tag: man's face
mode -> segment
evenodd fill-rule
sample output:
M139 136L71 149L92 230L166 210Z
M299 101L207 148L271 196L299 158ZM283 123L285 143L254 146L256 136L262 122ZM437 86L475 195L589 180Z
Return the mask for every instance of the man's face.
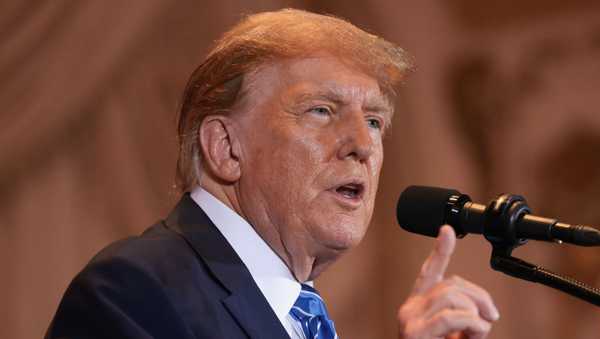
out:
M391 114L391 106L383 95L375 79L330 56L293 59L265 66L247 80L248 91L242 105L242 113L238 115L241 150L241 175L238 188L240 207L245 216L272 247L279 247L292 258L307 254L316 258L315 265L357 244L362 238L371 219L383 156L382 141L383 131Z

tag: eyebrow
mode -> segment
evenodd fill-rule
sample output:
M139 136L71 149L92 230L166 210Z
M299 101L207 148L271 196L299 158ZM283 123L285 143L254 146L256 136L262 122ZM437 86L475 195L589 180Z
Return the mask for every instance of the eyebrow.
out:
M335 92L331 91L318 91L314 92L306 92L298 95L294 100L295 103L300 103L311 100L318 99L322 99L333 102L337 104L345 104L346 102L342 96Z

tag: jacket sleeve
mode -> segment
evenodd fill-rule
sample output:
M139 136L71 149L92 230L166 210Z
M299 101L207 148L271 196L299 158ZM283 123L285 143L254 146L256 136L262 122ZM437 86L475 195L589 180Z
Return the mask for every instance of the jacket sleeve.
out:
M118 257L111 257L93 262L84 269L72 282L65 293L46 335L45 339L57 339L144 338L194 338L189 329L181 319L170 301L164 288L157 278L148 272L142 265L136 264L127 259Z

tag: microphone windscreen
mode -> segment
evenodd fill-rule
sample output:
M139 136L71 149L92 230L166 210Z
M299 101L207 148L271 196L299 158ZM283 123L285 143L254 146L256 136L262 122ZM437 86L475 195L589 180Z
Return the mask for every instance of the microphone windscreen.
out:
M397 220L400 226L407 231L433 237L437 237L439 229L445 222L445 216L448 200L453 195L460 195L459 191L437 187L419 186L410 186L401 193L397 206Z

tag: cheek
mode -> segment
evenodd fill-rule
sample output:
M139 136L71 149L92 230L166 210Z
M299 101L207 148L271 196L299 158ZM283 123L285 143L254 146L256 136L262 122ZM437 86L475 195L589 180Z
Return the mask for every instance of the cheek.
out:
M383 150L380 144L369 161L368 166L369 177L370 183L368 207L370 211L369 210L369 215L371 214L374 207L375 200L379 182L380 174L383 162Z
M368 170L372 181L375 185L375 190L379 179L379 178L383 162L383 149L381 143L375 144L375 150L368 162Z
M261 190L268 198L268 203L283 207L289 212L296 208L307 208L306 203L318 193L315 184L323 162L324 150L315 139L310 136L293 134L288 131L287 133L274 133L261 142L263 146L255 150L249 170L254 173L252 178L253 184L263 186Z

